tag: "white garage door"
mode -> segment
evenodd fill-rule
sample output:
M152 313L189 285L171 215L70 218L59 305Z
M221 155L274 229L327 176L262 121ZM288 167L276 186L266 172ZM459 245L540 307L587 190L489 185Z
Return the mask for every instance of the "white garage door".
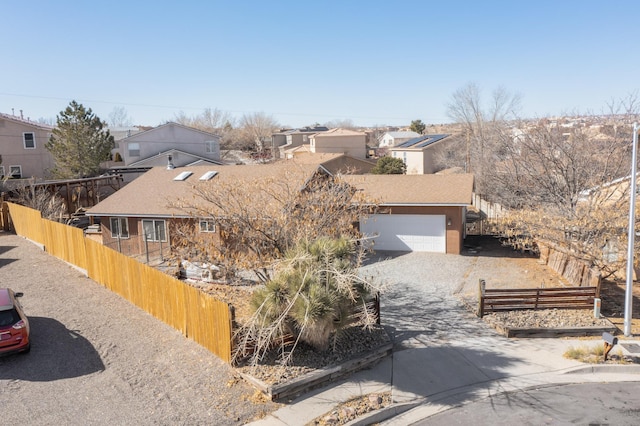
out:
M438 252L446 253L446 219L444 215L386 215L373 215L366 219L361 221L361 231L368 236L377 236L373 239L375 250L404 251Z

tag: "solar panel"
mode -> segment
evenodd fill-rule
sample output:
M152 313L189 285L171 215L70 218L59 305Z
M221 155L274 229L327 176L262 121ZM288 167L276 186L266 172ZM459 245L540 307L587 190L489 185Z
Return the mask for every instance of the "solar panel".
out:
M439 141L443 139L449 135L430 135L428 139L420 144L416 147L421 147L419 148L425 147L431 144Z
M450 135L444 134L437 134L435 135L425 135L411 139L400 144L396 146L396 148L400 147L407 148L422 148L439 141L445 138Z

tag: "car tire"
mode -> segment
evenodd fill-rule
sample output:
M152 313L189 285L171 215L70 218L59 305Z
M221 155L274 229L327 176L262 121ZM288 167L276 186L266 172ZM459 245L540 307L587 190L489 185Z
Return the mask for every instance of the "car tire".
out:
M31 348L31 344L29 343L27 347L23 350L23 354L24 352L25 354L30 352Z

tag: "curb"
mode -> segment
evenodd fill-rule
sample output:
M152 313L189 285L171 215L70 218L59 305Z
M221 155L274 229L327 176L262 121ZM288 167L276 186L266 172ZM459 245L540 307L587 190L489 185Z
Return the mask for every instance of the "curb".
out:
M622 364L618 365L601 365L583 366L574 368L561 374L577 374L600 373L636 374L640 374L640 365L629 365Z
M407 403L392 404L382 409L370 413L353 420L345 424L345 426L366 426L382 422L419 406L425 402L427 398L423 398L418 401Z

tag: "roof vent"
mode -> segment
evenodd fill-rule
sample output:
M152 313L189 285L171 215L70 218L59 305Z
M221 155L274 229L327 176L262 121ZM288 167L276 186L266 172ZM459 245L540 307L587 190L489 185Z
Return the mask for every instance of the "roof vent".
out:
M167 166L167 170L173 170L175 167L173 163L172 162L172 155L169 154L167 157L168 161Z
M193 172L189 171L185 171L183 172L182 172L172 180L176 181L183 181L193 174Z
M206 181L210 180L218 174L218 172L216 171L207 171L206 173L202 175L199 179L201 181Z

